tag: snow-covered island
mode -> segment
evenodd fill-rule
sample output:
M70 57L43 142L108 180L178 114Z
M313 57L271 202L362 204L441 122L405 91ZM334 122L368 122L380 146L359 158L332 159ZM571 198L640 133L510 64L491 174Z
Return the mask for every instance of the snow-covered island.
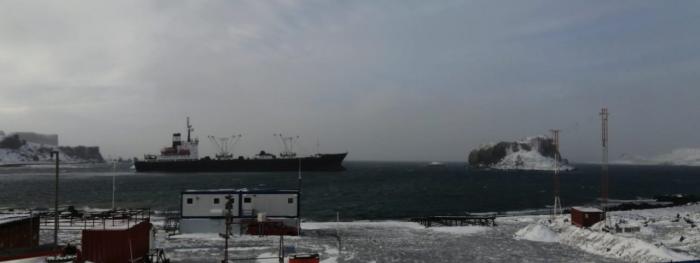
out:
M104 162L98 146L58 146L58 135L48 135L29 132L19 132L6 135L0 131L0 166L10 166L47 163L53 160L51 152L55 150L59 152L59 155L62 162L73 163L87 163Z
M557 151L553 139L545 136L535 136L512 142L502 142L483 145L476 149L470 152L468 160L471 167L482 168L488 168L504 170L554 170L555 166L555 155ZM573 170L574 168L564 159L560 157L560 161L559 166L560 170Z

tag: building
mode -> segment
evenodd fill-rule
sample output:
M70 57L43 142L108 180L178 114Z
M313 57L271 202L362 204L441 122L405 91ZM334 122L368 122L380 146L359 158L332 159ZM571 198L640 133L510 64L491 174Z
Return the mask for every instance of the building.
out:
M9 217L0 219L0 251L5 250L37 247L39 244L39 235L40 221L38 217L34 216L21 216L19 217Z
M276 235L280 234L289 235L297 235L299 231L299 208L299 190L272 190L224 189L216 190L188 190L181 193L180 233L224 233L226 228L226 218L229 211L225 206L229 201L231 205L230 213L232 233L243 234Z
M581 227L589 227L605 219L605 212L597 208L589 207L571 207L571 220L572 224Z

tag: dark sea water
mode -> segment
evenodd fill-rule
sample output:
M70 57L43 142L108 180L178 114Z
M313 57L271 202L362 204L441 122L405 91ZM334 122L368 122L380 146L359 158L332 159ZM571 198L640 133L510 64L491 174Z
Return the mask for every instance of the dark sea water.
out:
M497 212L536 209L544 209L553 202L552 191L552 172L522 172L468 169L464 163L449 163L444 167L427 167L425 163L391 162L345 162L345 172L303 172L302 216L307 219L318 220L333 219L337 210L345 220L378 219L398 219L426 215L455 215L467 212ZM111 206L112 178L116 178L116 201L118 207L147 208L162 210L178 210L180 191L187 189L229 188L297 188L297 173L188 173L178 174L156 173L135 173L125 164L113 171L111 165L80 167L66 165L60 172L61 205L69 205L107 208ZM610 198L619 199L649 198L656 195L682 193L700 194L700 167L642 166L610 166ZM0 168L0 207L36 208L53 206L54 176L52 167L35 168ZM594 204L600 193L600 166L579 164L576 171L561 173L561 199L564 206Z

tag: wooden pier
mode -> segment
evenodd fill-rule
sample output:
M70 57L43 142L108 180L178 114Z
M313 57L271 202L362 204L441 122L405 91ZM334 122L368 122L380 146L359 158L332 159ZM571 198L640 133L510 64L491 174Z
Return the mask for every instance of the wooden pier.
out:
M466 216L432 216L412 218L411 217L410 221L418 223L426 227L439 226L468 226L472 225L483 226L496 226L495 220L496 216L480 216L468 215Z

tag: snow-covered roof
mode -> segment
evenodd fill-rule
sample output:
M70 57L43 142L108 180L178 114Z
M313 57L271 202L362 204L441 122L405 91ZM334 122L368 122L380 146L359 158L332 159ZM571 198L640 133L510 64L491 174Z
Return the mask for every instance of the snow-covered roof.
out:
M571 208L574 209L578 211L590 213L602 213L603 211L597 208L591 207L582 207L576 206Z
M254 189L242 188L240 189L203 189L199 190L191 189L183 191L182 194L235 194L239 193L252 194L268 194L291 193L298 193L299 191L295 189L294 190L276 189Z
M0 215L0 225L16 221L28 218L31 216L27 215L17 214L14 214L10 215Z

